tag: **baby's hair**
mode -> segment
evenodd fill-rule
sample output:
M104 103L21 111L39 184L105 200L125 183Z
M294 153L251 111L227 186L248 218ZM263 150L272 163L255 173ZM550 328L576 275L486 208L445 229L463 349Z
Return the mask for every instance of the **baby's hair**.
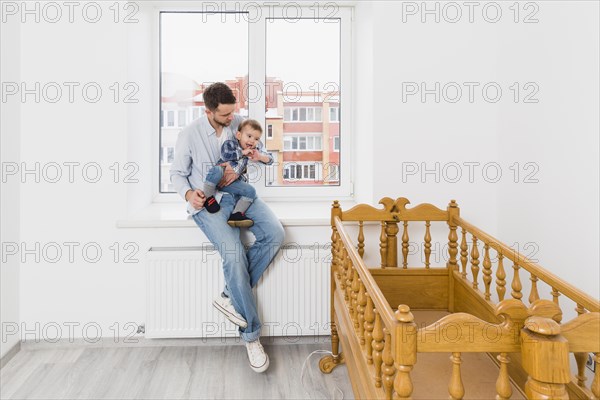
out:
M257 120L251 119L245 119L239 126L237 130L241 132L244 127L249 126L253 129L259 131L262 135L263 131L262 128L260 124Z

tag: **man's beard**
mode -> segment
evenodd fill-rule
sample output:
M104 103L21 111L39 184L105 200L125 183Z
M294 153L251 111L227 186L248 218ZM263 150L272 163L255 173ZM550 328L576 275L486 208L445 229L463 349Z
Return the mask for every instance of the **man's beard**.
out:
M218 121L215 117L213 120L219 125L223 127L228 127L231 123L231 121L222 122Z

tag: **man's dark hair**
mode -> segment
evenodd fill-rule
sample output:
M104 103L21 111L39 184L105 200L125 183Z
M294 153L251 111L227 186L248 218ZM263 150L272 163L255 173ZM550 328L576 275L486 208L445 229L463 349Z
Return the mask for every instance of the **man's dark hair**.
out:
M216 110L219 104L235 104L237 100L236 99L231 89L225 84L221 82L217 82L212 84L205 89L203 93L203 98L205 106L208 110L212 111Z

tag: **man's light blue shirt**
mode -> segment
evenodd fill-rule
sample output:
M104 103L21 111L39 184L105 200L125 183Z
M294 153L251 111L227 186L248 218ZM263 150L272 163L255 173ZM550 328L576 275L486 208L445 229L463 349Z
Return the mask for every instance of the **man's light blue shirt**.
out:
M243 120L242 116L236 114L229 127L223 127L221 137L217 137L215 129L210 124L206 115L195 120L180 132L176 143L174 159L170 169L171 182L178 193L185 201L185 195L188 190L203 189L205 177L210 169L216 165L221 156L220 146L221 138L225 140L235 140L235 133ZM193 208L188 201L187 206L188 213L192 215L200 211Z

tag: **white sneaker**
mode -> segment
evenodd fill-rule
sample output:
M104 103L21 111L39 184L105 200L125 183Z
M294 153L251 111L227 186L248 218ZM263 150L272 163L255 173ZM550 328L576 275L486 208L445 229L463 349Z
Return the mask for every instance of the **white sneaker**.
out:
M260 373L266 371L269 366L269 358L258 338L256 341L250 342L246 342L246 347L249 360L250 366L255 372Z
M236 311L229 297L225 297L221 294L213 301L213 305L216 309L224 314L227 319L236 325L242 328L246 328L248 324L244 317Z

